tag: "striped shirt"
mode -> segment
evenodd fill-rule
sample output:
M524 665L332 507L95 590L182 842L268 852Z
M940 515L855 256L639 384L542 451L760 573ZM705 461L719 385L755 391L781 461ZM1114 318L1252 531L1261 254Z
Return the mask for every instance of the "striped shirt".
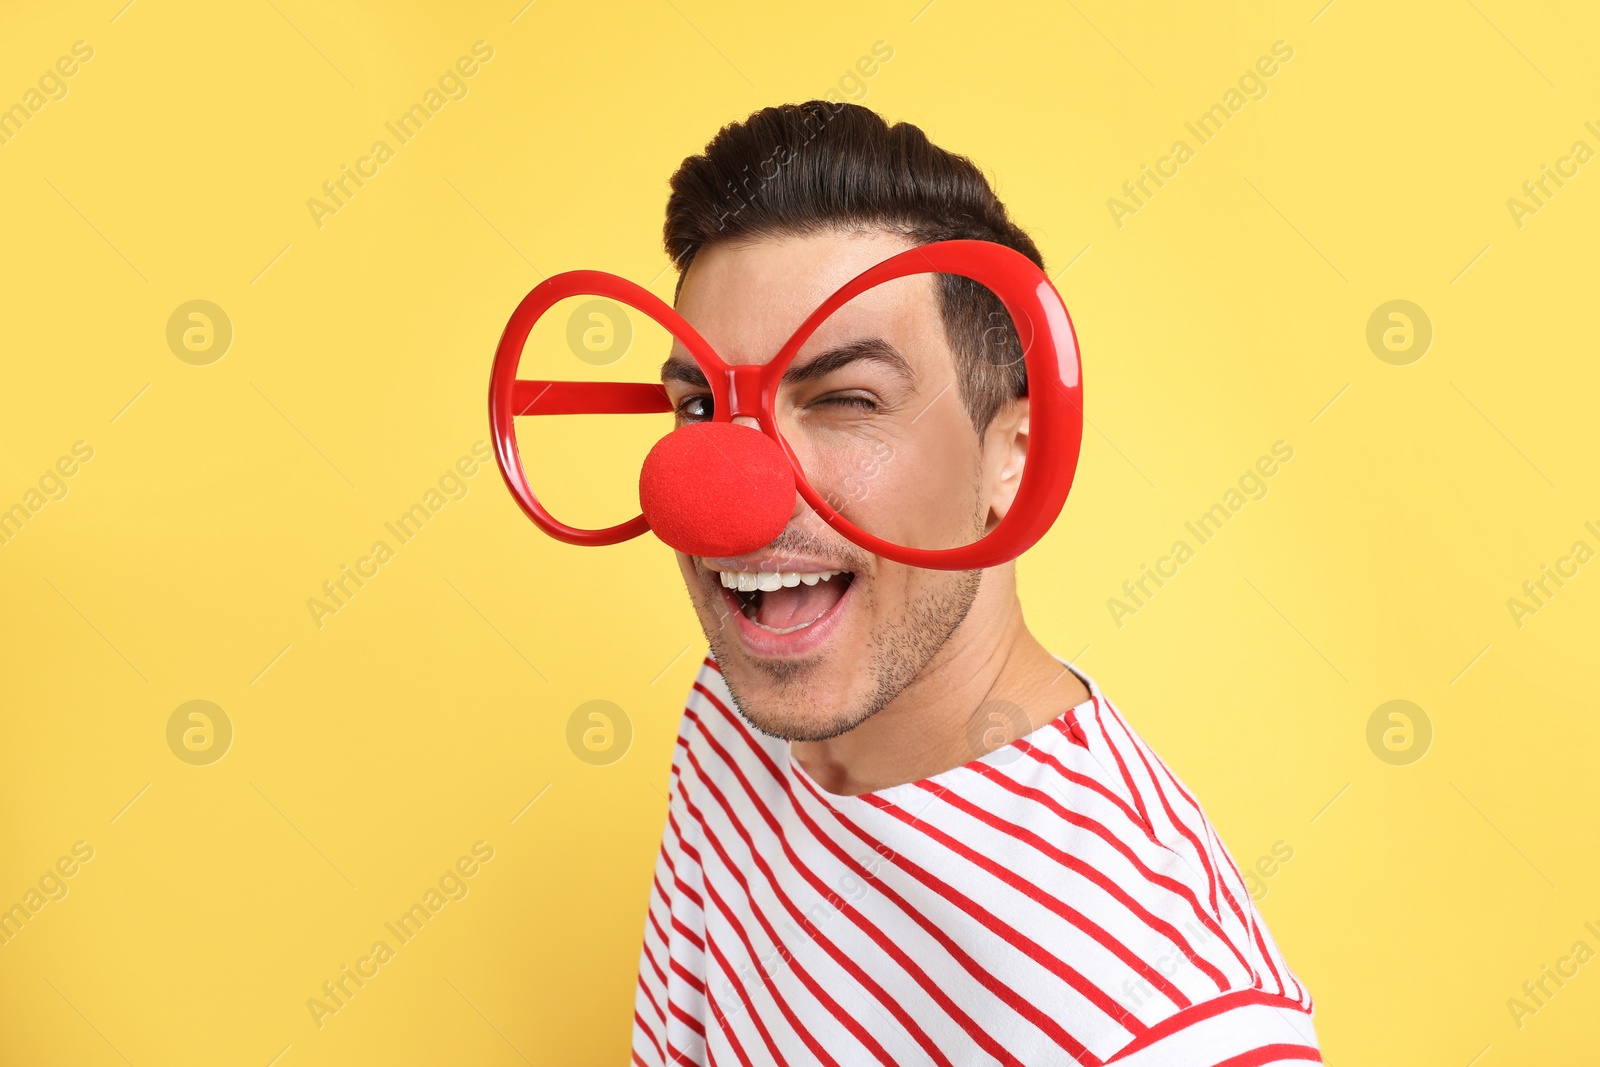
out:
M633 1062L644 1067L673 1064L1116 1064L1122 1067L1234 1067L1322 1061L1311 1020L1312 998L1283 961L1229 855L1196 801L1086 676L1090 699L1020 740L930 778L852 797L823 791L791 756L789 743L760 734L739 715L713 658L706 658L686 705L672 768L669 810L648 907L634 1014Z

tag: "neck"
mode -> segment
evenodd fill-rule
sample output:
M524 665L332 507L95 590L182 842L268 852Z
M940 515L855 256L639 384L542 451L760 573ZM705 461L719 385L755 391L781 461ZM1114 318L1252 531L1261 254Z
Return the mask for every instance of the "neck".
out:
M917 678L883 709L844 735L824 741L793 742L791 751L802 767L824 789L834 794L855 795L917 780L960 766L1049 723L1090 696L1080 679L1051 655L1027 629L1015 590L1013 566L986 570L981 589L965 619Z

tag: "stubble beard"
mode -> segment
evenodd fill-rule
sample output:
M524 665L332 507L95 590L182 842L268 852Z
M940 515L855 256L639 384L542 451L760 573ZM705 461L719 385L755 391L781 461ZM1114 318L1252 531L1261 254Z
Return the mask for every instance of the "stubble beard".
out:
M869 636L871 689L859 702L836 708L831 694L844 687L825 675L825 661L761 661L734 657L737 638L726 636L725 625L707 626L706 618L719 618L724 608L718 599L701 605L702 626L738 712L752 727L769 736L793 742L825 741L849 732L888 706L913 682L920 677L967 616L981 586L982 570L949 572L908 601L903 612ZM737 676L745 665L765 678L774 688L771 696L755 701ZM873 605L870 597L859 605L869 613Z

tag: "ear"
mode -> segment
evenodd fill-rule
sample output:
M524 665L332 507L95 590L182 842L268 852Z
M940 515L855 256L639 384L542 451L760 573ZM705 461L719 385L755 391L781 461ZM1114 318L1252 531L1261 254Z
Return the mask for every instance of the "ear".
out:
M984 533L992 531L1008 513L1016 498L1026 463L1029 444L1029 398L1023 397L1009 402L996 413L985 432L982 461L984 498L989 506Z

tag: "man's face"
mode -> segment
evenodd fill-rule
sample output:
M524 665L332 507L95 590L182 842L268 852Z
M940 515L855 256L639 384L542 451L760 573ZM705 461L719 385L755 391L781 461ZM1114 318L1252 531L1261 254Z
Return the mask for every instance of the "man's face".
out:
M936 571L892 563L859 548L832 530L798 495L789 524L770 545L738 558L710 559L678 553L679 564L704 631L741 712L761 731L793 740L821 740L846 732L887 705L921 673L960 625L977 593L982 572ZM798 456L813 488L859 526L897 544L933 548L971 543L996 521L996 462L987 462L957 384L955 363L942 322L935 275L922 273L876 287L839 310L808 339L787 370L776 401L778 428ZM766 364L812 310L856 274L912 245L887 233L829 232L805 237L773 237L742 244L713 244L699 251L682 285L676 309L729 364ZM710 417L712 400L697 369L679 344L662 372L680 424ZM739 575L766 588L740 591Z

